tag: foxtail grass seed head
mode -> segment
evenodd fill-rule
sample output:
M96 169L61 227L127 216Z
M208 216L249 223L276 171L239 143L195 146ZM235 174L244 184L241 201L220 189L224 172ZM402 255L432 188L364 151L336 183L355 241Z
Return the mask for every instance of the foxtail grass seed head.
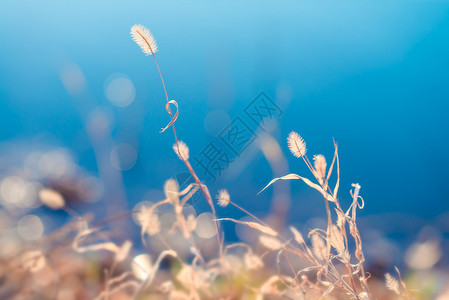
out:
M194 231L196 228L197 223L196 220L195 215L191 214L189 214L186 220L186 225L187 229L190 233Z
M65 201L62 195L58 192L52 189L45 188L39 191L39 197L43 204L44 204L48 207L54 210L58 210L63 208L65 205Z
M171 178L164 183L164 192L166 196L166 198L170 199L173 204L178 204L179 202L179 186L176 180L172 178Z
M217 197L218 201L218 205L220 205L222 207L226 207L230 202L230 196L227 190L225 189L223 189L219 191L219 193Z
M295 239L298 244L303 244L305 243L302 235L297 229L292 226L290 226L290 229L293 234Z
M142 233L146 232L151 236L156 234L160 232L161 228L161 226L158 215L153 212L153 209L147 207L143 205L140 209L138 213L136 215L136 219L139 224L142 228Z
M306 153L306 144L299 134L293 131L288 135L287 142L288 142L288 146L293 155L298 158L304 156Z
M152 55L158 51L157 43L156 42L151 32L147 28L142 25L133 25L130 32L132 38L138 45L146 55Z
M188 160L189 158L189 149L187 145L182 141L179 141L176 145L176 142L173 146L173 149L174 151L178 156L181 160Z
M317 234L313 234L311 238L312 248L314 254L317 259L322 260L326 260L327 254L326 246L324 240Z
M316 155L314 155L314 167L317 174L319 178L323 179L326 175L326 170L327 164L326 160L324 156L320 154Z
M400 295L400 288L398 280L396 279L388 273L385 274L386 287L397 294Z
M335 225L332 225L330 233L330 241L332 246L336 249L339 254L343 252L345 250L345 246L343 236L340 230L340 228Z
M259 238L259 240L260 244L269 249L273 250L277 250L282 248L282 246L281 242L277 239L273 237L265 235L261 235Z
M350 259L351 257L349 252L346 249L344 250L340 253L339 254L341 260L346 264L350 263Z

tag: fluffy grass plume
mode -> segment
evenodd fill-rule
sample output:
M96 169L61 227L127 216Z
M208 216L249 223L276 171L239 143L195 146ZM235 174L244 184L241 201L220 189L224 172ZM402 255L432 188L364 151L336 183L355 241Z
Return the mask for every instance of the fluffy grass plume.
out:
M219 193L217 197L218 201L218 205L224 207L226 207L230 202L230 196L227 190L225 189L223 189L219 191Z
M306 153L306 144L299 134L293 131L288 135L288 136L287 140L289 149L294 156L298 158L304 156Z
M327 164L326 160L324 156L320 154L316 155L315 154L313 158L314 162L314 169L315 167L317 177L322 179L325 178L326 174L326 170Z
M386 287L390 290L396 293L396 294L400 295L400 291L399 284L398 280L396 279L388 273L385 274Z
M39 197L43 204L44 204L48 207L54 210L62 209L65 205L65 201L62 195L58 192L52 189L46 188L43 189L39 191Z
M187 145L182 141L179 141L176 145L176 142L173 146L173 149L174 151L178 156L181 160L188 160L189 158L189 149Z
M132 26L130 33L132 37L132 38L139 46L146 55L152 55L158 51L157 43L152 34L151 31L142 25L138 24L140 25L136 25Z

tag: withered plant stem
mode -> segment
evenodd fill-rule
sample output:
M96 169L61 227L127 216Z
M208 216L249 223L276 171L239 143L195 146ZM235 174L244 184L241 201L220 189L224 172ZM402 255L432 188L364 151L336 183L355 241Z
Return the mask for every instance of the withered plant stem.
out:
M248 211L237 204L231 201L230 200L230 204L231 204L237 208L238 209L250 216L259 222L263 225L269 227L266 223Z
M208 202L213 214L214 219L217 219L216 211L209 193L206 192L199 179L192 167L189 161L181 157L182 160L188 169L190 173L193 177L196 183L199 187L202 193ZM171 110L168 96L164 80L158 63L156 58L155 53L152 53L163 87L167 103L167 109L171 119L172 123L171 125L173 129L175 141L177 146L178 152L179 154L179 143L173 117ZM215 223L215 227L220 256L221 259L223 255L223 249L220 234L218 222L213 222Z

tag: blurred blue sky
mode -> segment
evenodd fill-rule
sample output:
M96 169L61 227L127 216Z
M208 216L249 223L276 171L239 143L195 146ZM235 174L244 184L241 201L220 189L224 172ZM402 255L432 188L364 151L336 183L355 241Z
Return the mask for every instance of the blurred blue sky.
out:
M84 124L90 110L99 107L111 115L114 142L131 144L138 152L136 165L123 173L130 207L141 200L147 189L160 189L167 178L185 171L171 150L173 139L172 132L158 133L168 122L163 92L152 57L144 56L128 35L132 24L142 24L151 29L159 45L157 56L171 98L180 104L180 116L176 123L181 139L187 142L194 157L214 138L209 127L224 128L234 118L242 115L244 109L261 91L265 91L284 111L272 133L288 159L290 171L311 177L303 163L287 153L286 138L291 130L298 131L307 142L310 155L322 153L330 160L333 153L332 137L339 143L342 178L341 199L348 204L350 184L358 181L362 186L361 193L366 203L364 215L414 215L423 222L433 222L449 209L447 186L449 163L448 103L449 95L449 1L251 1L247 2L171 1L154 3L147 1L3 1L0 10L0 107L1 115L0 138L3 143L30 143L42 141L70 149L84 168L95 173L97 168L93 151ZM236 172L209 183L213 191L226 186L235 200L255 212L267 212L270 208L271 189L256 197L257 192L274 177L268 163L260 152L248 150L250 154L235 158ZM317 211L324 210L319 196L299 182L291 182L292 198L289 219L298 223L316 212L307 205L316 200ZM113 73L125 74L135 87L135 99L128 107L115 107L105 95L105 83ZM61 75L68 66L77 66L83 73L88 85L88 93L79 98L69 94L61 81ZM210 112L211 123L204 122Z

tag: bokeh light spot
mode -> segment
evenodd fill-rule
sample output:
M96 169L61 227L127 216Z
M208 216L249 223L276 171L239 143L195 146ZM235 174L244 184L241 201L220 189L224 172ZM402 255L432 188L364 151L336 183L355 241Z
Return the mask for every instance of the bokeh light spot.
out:
M216 230L215 225L213 220L214 218L212 214L210 213L202 213L204 214L200 214L196 220L197 226L196 224L195 232L198 236L204 239L208 239L214 237L216 234Z
M17 231L19 236L25 240L31 241L36 240L42 237L44 231L44 227L42 222L40 218L34 215L26 215L19 220L17 227Z
M125 107L129 105L134 101L135 95L135 88L132 82L126 75L118 73L113 73L115 74L110 75L105 82L105 93L109 101L114 105L120 107Z
M111 159L111 163L115 168L119 170L124 171L131 169L135 164L137 160L137 152L133 146L129 144L124 143L116 145L112 148L110 159Z

